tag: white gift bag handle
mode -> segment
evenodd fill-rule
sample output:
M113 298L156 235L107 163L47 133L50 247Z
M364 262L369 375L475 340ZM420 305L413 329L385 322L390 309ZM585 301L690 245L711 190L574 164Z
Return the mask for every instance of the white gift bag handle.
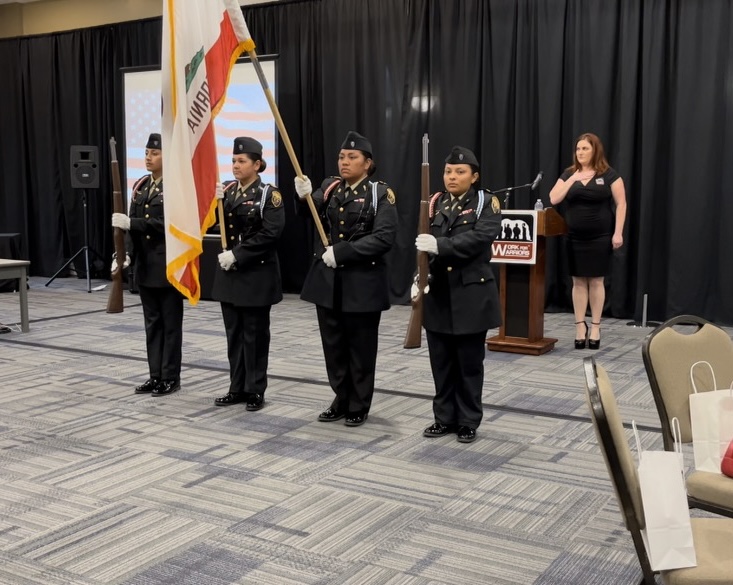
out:
M681 433L679 421L678 417L673 417L671 425L674 443L674 451L681 455L682 453ZM642 452L639 435L635 420L632 420L632 427L635 438L637 450L638 454Z
M674 449L677 454L682 455L682 450L681 433L679 420L677 417L673 417L671 425L674 443Z
M693 390L696 395L698 392L694 379L694 369L696 365L705 364L709 368L712 378L713 382L713 386L712 390L717 390L717 383L714 371L711 365L708 361L696 361L690 368L690 378Z
M672 430L674 445L674 450L678 457L680 469L683 479L683 485L686 491L686 486L684 464L684 457L682 449L681 433L679 420L677 417L673 417L671 426Z
M684 479L684 458L682 449L681 434L679 419L677 417L673 417L671 424L674 444L674 451L678 456L680 469ZM634 419L632 421L632 427L636 443L637 452L639 461L641 461L641 455L642 451L639 433Z
M635 420L632 420L632 427L635 439L637 452L637 457L640 463L641 459L641 455L642 451L641 447L639 434L636 425Z

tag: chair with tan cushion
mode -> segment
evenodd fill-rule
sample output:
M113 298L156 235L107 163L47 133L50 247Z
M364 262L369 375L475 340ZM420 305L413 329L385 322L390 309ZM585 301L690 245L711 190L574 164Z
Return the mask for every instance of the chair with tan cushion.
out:
M710 363L715 373L718 389L728 388L733 380L733 342L725 331L705 320L695 316L685 315L669 319L647 336L642 347L643 360L661 423L665 450L673 450L671 420L675 417L679 419L682 443L692 442L689 402L689 396L693 391L690 376L690 368L695 362L704 360ZM690 506L733 517L733 480L721 474L698 471L694 471L687 478L688 499ZM698 391L713 390L713 382L708 367L696 367L695 372L695 381ZM684 326L692 326L692 332L685 332L675 329Z
M604 369L596 364L594 358L590 357L583 361L586 390L586 396L599 445L604 456L626 527L631 534L643 575L641 583L645 585L655 585L655 580L643 542L641 532L645 528L644 515L636 464L631 452L609 379ZM662 581L666 585L730 585L733 581L733 519L723 518L692 518L691 523L697 562L696 567L660 572Z

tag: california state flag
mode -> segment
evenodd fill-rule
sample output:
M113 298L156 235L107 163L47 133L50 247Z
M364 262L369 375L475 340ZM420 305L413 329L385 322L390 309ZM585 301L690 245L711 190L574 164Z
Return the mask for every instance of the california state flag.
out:
M167 265L167 279L195 305L200 297L198 258L202 251L203 234L214 223L216 202L215 193L218 169L213 121L223 104L232 67L242 52L253 50L254 46L237 0L164 0L162 60L162 87L163 109L162 135L163 169L165 180L165 214Z

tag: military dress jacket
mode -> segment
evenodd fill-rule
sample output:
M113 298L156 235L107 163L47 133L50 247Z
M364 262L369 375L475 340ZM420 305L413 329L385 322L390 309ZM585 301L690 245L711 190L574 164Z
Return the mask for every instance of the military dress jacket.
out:
M212 299L242 307L261 307L279 303L283 297L277 246L285 225L285 213L281 195L275 186L263 182L259 178L242 193L238 194L238 181L225 184L225 196L223 202L226 238L228 243L227 249L233 252L236 260L233 267L225 272L217 262L212 291Z
M371 312L387 310L390 306L388 274L385 256L394 244L398 220L394 191L386 184L364 179L353 192L346 181L337 177L331 177L324 180L321 186L312 196L328 238L333 247L337 268L332 270L321 260L325 249L316 231L312 263L304 283L301 295L302 299L329 309L336 308L345 312ZM301 214L308 211L305 203L300 202Z
M129 211L130 227L126 240L126 245L133 267L137 285L157 288L171 286L166 277L166 257L163 194L163 179L156 184L150 174L139 180L133 187L132 198Z
M424 296L424 326L426 330L442 333L459 335L482 332L501 324L499 295L491 264L491 245L499 233L501 224L501 213L499 200L484 191L483 206L476 190L471 188L455 208L451 209L451 195L446 192L438 193L430 200L430 233L437 238L438 255L430 255L429 293Z

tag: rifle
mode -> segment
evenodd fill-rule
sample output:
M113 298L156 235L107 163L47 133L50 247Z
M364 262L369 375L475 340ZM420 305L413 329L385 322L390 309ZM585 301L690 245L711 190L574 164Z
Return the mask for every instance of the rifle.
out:
M416 297L411 299L412 309L403 345L404 349L421 348L421 333L423 321L423 300L424 292L428 284L429 260L427 252L417 252L417 264L418 272L417 277L418 293ZM418 230L419 234L429 234L429 218L430 184L428 152L429 139L427 133L422 137L421 195Z
M124 231L119 228L114 228L114 256L117 262L117 269L111 274L112 278L112 286L110 290L106 312L109 313L118 313L123 312L124 308L123 295L123 277L122 272L126 256ZM125 207L122 196L121 185L118 162L116 152L116 143L113 136L110 140L110 149L111 169L113 188L113 211L116 213L125 213Z

